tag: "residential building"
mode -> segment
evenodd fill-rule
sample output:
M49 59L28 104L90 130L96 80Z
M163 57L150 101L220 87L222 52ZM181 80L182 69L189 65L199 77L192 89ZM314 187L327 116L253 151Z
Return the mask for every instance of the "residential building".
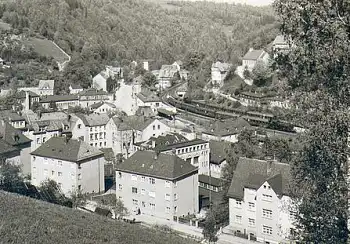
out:
M108 78L110 78L114 80L118 80L123 78L123 69L120 67L118 67L106 66L106 69L102 71L94 77L93 78L92 87L96 89L97 90L101 90L106 92L110 92L112 91L108 91L107 82Z
M178 88L177 87L176 92L177 96L181 97L179 98L184 98L185 95L188 90L188 84L187 82L185 83Z
M238 141L238 137L239 135L243 130L251 128L250 124L244 119L242 118L239 118L235 119L230 119L222 121L217 120L213 123L209 124L207 128L202 133L201 138L208 141L212 140L219 141L225 141L234 143Z
M211 71L211 76L212 84L215 86L222 87L224 83L224 81L230 70L232 66L232 65L227 63L223 63L219 61L216 61L218 62L212 64Z
M151 151L138 151L121 164L117 166L116 177L116 195L118 199L122 200L125 206L131 211L137 211L141 213L171 220L175 217L191 214L196 214L199 208L198 199L198 169L175 155L162 153L158 154Z
M43 96L40 101L40 104L44 107L42 108L48 109L52 108L53 109L64 110L68 110L70 106L71 107L75 107L79 105L79 100L78 95L74 94L72 95L53 95Z
M24 117L17 113L13 111L9 110L0 110L0 120L5 120L3 121L7 122L16 129L23 130L26 128L26 122Z
M242 234L247 236L251 239L257 239L257 241L267 243L278 243L287 242L293 229L293 223L295 215L289 195L290 165L272 161L268 161L244 158L240 158L234 172L232 182L227 194L229 198L229 215L230 223L227 230Z
M134 80L132 83L128 83L120 82L120 87L116 90L115 95L115 99L114 103L119 110L123 111L128 115L135 115L136 111L138 108L136 95L141 92L141 87L142 83L138 80Z
M272 50L274 54L274 56L275 58L277 54L281 52L288 52L290 50L290 46L288 42L285 37L286 36L280 35L278 35L274 40L272 46Z
M88 114L90 115L82 114L71 114L70 121L72 125L71 127L72 135L73 139L79 139L88 143L92 146L99 148L104 148L108 147L107 144L107 132L106 125L110 119L107 114Z
M84 193L100 193L104 192L104 157L103 152L94 147L92 147L87 143L79 140L71 139L68 137L53 137L30 154L32 155L31 180L33 185L38 186L44 181L48 179L51 179L57 182L64 194L69 195L78 190Z
M1 138L0 139L0 161L1 163L3 159L4 160L7 162L8 162L13 165L20 165L20 149L15 147L11 145Z
M200 210L209 208L211 204L218 205L218 204L222 204L225 202L224 199L225 192L223 188L225 181L221 179L202 174L198 176L199 186L199 196Z
M54 95L54 80L39 80L38 89L38 95L43 96Z
M230 150L230 143L222 141L215 141L211 140L210 142L209 140L210 154L210 175L213 177L217 178L221 178L222 176L222 171L226 164L227 164L226 157L226 150Z
M71 84L69 87L69 91L71 95L73 94L77 94L83 91L84 89L78 84Z
M258 61L260 61L264 63L265 64L267 64L269 60L269 55L263 50L255 50L252 48L249 49L249 50L242 59L242 66L250 71L252 71Z
M0 119L0 139L4 141L8 145L15 148L20 151L19 159L19 161L17 156L13 163L15 163L19 166L20 166L22 174L26 175L30 174L31 161L30 160L31 140L24 135L22 133L20 130L15 128L3 119Z
M18 99L18 102L21 104L22 108L23 111L27 111L32 108L33 104L35 103L39 103L40 97L40 96L35 93L31 91L18 91L15 95L16 99Z
M157 114L150 108L152 107L146 106L139 106L137 110L136 111L135 115L138 116L153 117Z
M78 94L79 102L78 100L78 105L83 108L87 108L93 104L105 101L113 101L114 99L114 95L112 94L110 94L103 90L98 90L94 88L90 88L83 91Z
M168 106L163 103L160 98L160 97L153 93L148 90L142 90L140 93L136 94L136 106L138 107L142 106L143 107L147 106L151 108L152 109L154 113L156 113L158 108L167 108Z
M108 102L101 102L93 104L90 106L90 110L97 114L99 114L106 113L106 114L110 112L117 111L117 110L116 106L112 103Z
M180 66L176 63L172 65L162 65L157 78L158 84L155 86L161 90L164 89L171 87L172 84L171 83L172 80L177 78L179 79L181 78L179 73L180 71ZM178 74L178 77L175 76Z

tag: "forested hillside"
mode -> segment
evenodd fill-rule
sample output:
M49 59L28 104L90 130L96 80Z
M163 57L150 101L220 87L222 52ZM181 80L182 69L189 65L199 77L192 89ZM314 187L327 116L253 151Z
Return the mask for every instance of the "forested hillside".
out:
M40 35L54 41L68 53L72 56L71 68L67 72L83 73L73 76L67 74L70 80L78 79L82 82L95 73L101 63L105 63L116 60L126 65L130 60L149 59L157 60L159 64L172 62L177 59L183 59L191 53L199 53L202 60L198 61L220 59L234 63L238 62L239 59L250 46L258 48L273 40L276 33L275 21L272 10L268 8L259 8L226 4L218 4L202 2L176 2L168 3L168 9L163 6L138 0L101 0L97 1L87 0L0 0L0 17L19 31L31 35Z

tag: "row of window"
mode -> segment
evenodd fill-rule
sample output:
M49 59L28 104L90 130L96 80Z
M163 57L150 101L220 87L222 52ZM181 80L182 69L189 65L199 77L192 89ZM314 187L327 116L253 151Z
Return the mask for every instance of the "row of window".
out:
M221 192L222 188L222 187L213 186L206 183L200 182L199 181L199 186L213 191L218 192L220 190Z
M155 124L154 126L153 124L153 130L157 129L156 128ZM159 123L157 127L158 129L159 130L160 130L160 126Z
M90 141L97 140L107 139L106 138L106 132L101 132L97 133L94 133L90 134Z
M102 130L106 130L106 125L102 126L98 126L90 127L89 131L90 130L91 133L93 130L96 132L99 130L97 129ZM82 128L79 126L81 126L79 123L78 128Z
M140 193L142 195L146 195L146 191L145 189L141 189L139 192L139 189L135 187L131 187L133 188L131 190L133 194L137 194ZM153 191L149 191L148 194L150 197L154 198L156 197L156 193ZM170 202L171 198L170 194L166 193L165 196L165 200ZM177 200L178 198L178 196L175 192L174 196L174 200ZM123 187L120 183L119 185L119 190L122 190L123 188Z
M268 235L272 235L273 232L272 227L264 225L263 226L263 233ZM251 227L255 227L255 219L251 218L248 218L248 225ZM241 224L242 222L242 216L238 215L236 215L235 218L235 222Z
M186 153L194 151L202 150L207 148L207 144L203 144L205 145L201 145L193 146L189 147L180 149L177 150L177 154L184 153ZM209 153L207 152L205 153L204 151L204 154Z
M134 181L138 181L138 180L142 182L147 182L146 178L148 178L148 182L151 184L155 184L156 183L156 179L151 177L140 176L136 175L131 175L131 180ZM165 181L165 187L169 188L170 186L171 188L171 181ZM120 179L121 177L122 179L122 173L120 172L118 174ZM175 184L176 186L176 181Z
M106 147L107 145L106 144L108 143L104 142L105 143L99 142L100 143L94 142L96 143L90 143L90 146L93 146L98 147L99 144L99 147L104 147L102 146Z
M141 200L141 204L140 206L143 208L147 208L147 206L152 210L155 210L156 206L156 204L154 203L150 203L147 205L146 202L142 201ZM132 199L133 205L138 206L139 206L139 202L140 201L136 199ZM166 214L167 213L170 213L171 208L168 205L165 209ZM177 206L174 207L174 211L176 214L177 210ZM121 199L120 197L119 199Z

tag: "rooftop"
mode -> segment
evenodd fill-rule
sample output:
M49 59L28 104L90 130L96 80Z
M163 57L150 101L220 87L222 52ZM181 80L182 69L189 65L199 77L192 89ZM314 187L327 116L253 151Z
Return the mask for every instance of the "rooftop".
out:
M20 115L13 111L9 110L1 110L0 113L0 120L2 119L8 122L9 121L24 121L25 119L24 117Z
M82 120L84 124L84 125L89 126L97 126L106 125L108 122L110 118L109 117L107 114L88 114L90 115L82 114L76 114L76 116Z
M227 194L230 197L238 199L243 199L244 195L244 188L259 189L263 183L267 181L271 186L277 195L289 195L288 187L290 178L290 166L286 164L275 161L268 161L255 159L245 158L240 158L237 165L231 184Z
M175 65L162 65L160 70L159 71L159 77L162 78L173 78L176 72L178 72L177 66Z
M74 83L70 85L72 89L82 89L84 88L80 85L78 84L74 84Z
M108 93L106 91L94 89L95 88L92 88L84 90L79 93L80 96L89 96L104 95L108 95Z
M88 143L81 141L73 139L69 139L64 137L52 137L38 148L30 154L37 156L58 159L73 162L77 162L99 156L103 157L104 153L98 149L89 145Z
M247 52L243 58L243 60L258 60L261 56L265 54L265 51L263 50L251 50Z
M208 176L209 175L202 175L202 174L198 176L198 181L204 183L214 186L218 186L219 187L224 185L226 181L222 179Z
M226 72L230 70L231 66L231 64L225 63L223 63L219 61L216 61L218 62L212 64L212 68L216 68L220 70L222 72Z
M154 93L148 90L144 90L136 95L141 101L145 103L148 102L161 102L161 99Z
M237 134L241 132L243 130L251 127L249 123L245 120L242 118L233 119L235 118L231 119L225 120L222 121L218 120L206 127L206 131L203 133L219 136L224 136Z
M228 142L216 141L211 140L210 142L209 140L210 154L210 163L219 164L226 160L226 154L225 150L229 144Z
M171 180L175 180L182 177L186 177L188 175L198 173L198 168L193 166L189 163L180 158L175 155L160 153L157 157L155 152L151 151L138 151L124 161L124 162L117 166L117 170L124 172L138 174L158 178Z
M44 103L57 102L71 101L78 100L78 96L74 94L72 95L47 95L42 97L40 101L40 103Z
M31 140L25 136L18 130L16 129L7 122L3 120L0 120L0 137L5 141L12 146L17 146L29 143L31 142Z
M176 144L177 143L184 142L188 141L185 137L177 133L171 133L173 134L168 134L163 136L153 137L151 137L148 141L139 143L139 145L148 148L152 148L152 144L155 145L154 149L161 150L166 148L170 145Z
M274 45L279 44L286 44L284 45L288 44L287 41L286 41L284 36L283 35L280 35L276 36L276 37L273 42Z
M162 148L161 147L161 151L168 151L174 149L182 148L191 146L196 145L207 143L208 143L207 141L199 139L193 139L195 140L185 141L169 145L167 145Z
M26 91L18 91L16 94L16 97L20 99L24 99L26 98ZM39 95L35 93L34 92L29 90L30 91L27 91L28 92L30 97L39 97Z
M38 88L41 89L54 89L54 82L55 84L54 80L39 80L39 83Z
M15 151L19 151L20 150L16 148L7 143L6 141L1 138L0 139L0 158L4 155L8 153L10 153Z

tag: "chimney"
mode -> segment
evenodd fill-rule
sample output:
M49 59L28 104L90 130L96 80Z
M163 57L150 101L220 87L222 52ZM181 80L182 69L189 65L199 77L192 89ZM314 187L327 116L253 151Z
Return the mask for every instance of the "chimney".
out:
M25 97L24 106L24 110L27 111L30 109L30 99L29 92L27 91L25 91Z

